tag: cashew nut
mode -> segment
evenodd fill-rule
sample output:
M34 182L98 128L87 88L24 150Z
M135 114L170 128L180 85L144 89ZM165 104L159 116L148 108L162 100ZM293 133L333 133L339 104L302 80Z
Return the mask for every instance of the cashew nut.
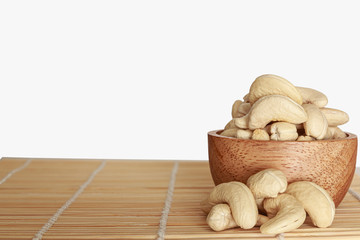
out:
M250 137L254 140L270 140L270 137L266 130L262 129L255 129L253 132L252 137Z
M271 197L271 198L275 197L280 193L285 192L287 185L287 181L286 177L282 171L275 169L270 168L258 172L249 177L247 181L247 185L253 194L256 199L266 198Z
M256 203L260 212L264 212L263 203L264 198L272 197L276 197L279 193L283 193L286 189L287 185L287 180L285 174L279 170L270 168L261 171L249 177L247 181L247 185L253 194L255 198Z
M297 129L295 125L287 122L276 122L271 125L271 139L274 140L282 140L280 141L288 140L292 141L297 139L298 138L298 134Z
M232 117L234 118L238 118L244 116L245 114L240 113L239 111L239 107L243 102L241 100L237 100L233 103L232 108Z
M304 104L302 105L306 112L308 116L308 120L304 123L304 127L306 135L311 136L317 139L323 139L326 135L328 126L328 122L325 116L316 105L312 104Z
M224 130L234 128L238 129L238 128L235 124L235 123L234 119L233 119L229 121L224 128Z
M302 104L302 98L300 94L294 85L293 85L287 80L279 76L271 74L266 74L260 76L255 79L250 88L249 95L249 101L252 105L259 99L265 96L272 95L281 95L286 96L290 98L300 105Z
M304 181L290 183L285 193L287 193L293 196L299 201L301 202L304 208L311 218L314 225L320 227L327 227L331 225L334 218L335 212L335 205L331 197L326 190L316 184L312 182Z
M328 101L326 95L314 89L302 87L296 87L296 88L302 97L303 101L303 104L310 103L315 105L319 107L323 107L327 105Z
M347 137L346 133L345 133L338 127L328 127L328 131L329 135L327 139L338 139L345 138Z
M230 129L226 129L220 133L220 135L230 137L236 137L237 135L237 133L238 129L234 128L228 128Z
M328 122L328 126L333 127L347 123L349 121L349 117L348 114L340 110L332 108L320 108L321 111L325 116Z
M251 104L249 103L244 102L239 106L238 110L242 115L243 116L247 114L251 108Z
M260 231L265 234L277 234L294 230L295 229L302 225L306 218L306 213L303 206L301 204L296 198L288 194L284 193L279 195L275 198L269 198L265 199L263 204L266 211L270 220L266 222L260 227Z
M230 206L233 218L237 225L244 229L249 229L255 226L258 218L258 210L255 201L254 197L251 192L249 188L244 184L240 182L236 182L232 181L234 182L223 183L216 186L211 192L209 196L206 200L202 202L203 208L201 209L205 210L209 209L209 206L213 206L220 203L226 203Z
M253 132L251 130L245 129L238 129L236 133L236 138L243 139L251 139Z
M239 118L234 118L235 125L240 128L248 128L252 130L259 128L263 128L272 121L283 121L291 123L298 124L305 122L307 119L307 115L303 107L298 104L289 98L285 96L279 95L271 95L263 97L254 103L251 108L248 114L243 117Z
M305 135L306 136L302 135L298 137L297 140L298 141L310 141L315 140L313 137Z
M213 206L208 214L206 221L210 228L211 228L215 231L220 231L228 229L237 227L238 226L233 218L231 214L231 210L228 204L218 204L214 206ZM255 226L260 226L264 223L270 219L266 216L259 214L258 215L257 224L256 222Z

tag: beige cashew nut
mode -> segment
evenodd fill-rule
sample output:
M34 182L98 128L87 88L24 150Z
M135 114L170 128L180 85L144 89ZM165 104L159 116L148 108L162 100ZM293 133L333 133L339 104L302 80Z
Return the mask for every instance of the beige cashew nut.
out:
M246 184L249 188L255 197L256 203L260 212L264 212L263 206L262 206L264 198L275 197L280 193L286 192L287 184L287 180L285 175L281 170L273 169L269 168L258 172L249 177Z
M241 139L251 139L253 132L251 130L245 129L238 129L236 134L236 138Z
M315 105L321 108L322 107L326 106L328 102L327 96L324 94L314 89L302 87L296 87L296 88L302 97L303 101L303 104L310 103Z
M255 129L253 132L252 137L250 137L254 140L270 140L270 137L266 130L262 129Z
M289 184L286 193L294 196L297 200L301 202L305 210L309 215L314 225L320 227L327 227L331 225L335 215L335 205L331 197L326 190L316 184L312 182L306 181L300 181Z
M266 222L260 227L260 231L265 234L277 234L294 230L302 225L306 218L306 213L303 206L301 204L296 198L288 194L284 193L279 195L275 198L269 198L265 199L263 204L266 211L270 220Z
M285 96L279 95L264 96L253 104L248 114L243 117L239 118L234 118L235 124L237 127L242 128L253 130L259 128L263 128L269 123L273 121L282 121L291 123L298 124L305 122L308 118L306 113L302 106L301 106L289 98Z
M232 228L238 227L238 226L233 218L231 214L231 210L228 204L218 204L211 208L211 209L207 216L207 217L206 221L210 228L214 230L215 231L220 231ZM260 226L268 220L270 219L266 216L259 214L258 217L257 222L255 226Z
M239 111L239 107L243 102L241 100L237 100L233 103L232 108L232 118L238 118L244 116L245 114L240 113Z
M328 125L331 127L335 127L346 123L349 121L349 117L347 113L343 111L337 109L331 108L320 108L321 111L325 116L328 122Z
M296 125L286 122L276 122L271 125L271 138L272 140L276 140L287 141L285 140L291 141L295 140L298 138L298 134Z
M226 129L220 133L221 136L234 137L236 137L237 133L237 130L239 129L233 128L228 128L230 129Z
M249 188L244 184L240 182L234 182L223 183L216 186L214 188L211 192L208 198L202 202L202 208L205 212L211 207L217 204L222 203L226 203L230 206L233 218L237 225L244 229L249 229L255 226L257 222L258 216L258 210L255 201L254 197L251 192Z
M279 76L271 74L266 74L258 77L255 80L252 84L249 91L249 101L252 105L259 99L265 96L272 95L281 95L286 96L290 98L300 105L302 104L302 98L300 94L297 90L296 87L287 80Z
M308 116L308 120L304 123L304 127L306 135L313 137L320 140L325 138L327 131L328 126L328 122L325 116L316 105L312 104L304 104L302 105L306 112Z

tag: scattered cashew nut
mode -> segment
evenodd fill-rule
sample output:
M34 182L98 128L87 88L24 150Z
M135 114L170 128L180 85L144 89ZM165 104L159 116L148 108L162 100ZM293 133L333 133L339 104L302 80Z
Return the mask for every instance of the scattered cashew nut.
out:
M214 188L211 192L208 198L202 202L202 208L205 212L211 206L221 203L226 203L230 206L233 218L237 225L244 229L249 229L255 226L257 222L258 216L258 211L254 197L252 193L248 187L244 184L240 182L234 182L223 183L216 186Z
M265 199L263 204L266 211L270 220L266 222L260 227L260 231L265 234L277 234L293 230L301 226L304 222L306 218L306 213L301 203L294 197L288 194L284 193L279 195L275 198L269 198Z
M335 205L331 197L326 190L316 184L312 182L306 181L300 181L289 184L286 193L294 196L297 200L301 202L305 210L309 215L314 225L318 227L327 227L331 225L335 215Z

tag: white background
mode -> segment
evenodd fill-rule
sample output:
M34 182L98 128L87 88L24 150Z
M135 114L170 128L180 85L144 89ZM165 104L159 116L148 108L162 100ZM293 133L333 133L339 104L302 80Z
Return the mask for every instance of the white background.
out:
M360 18L358 1L240 1L135 1L0 1L0 156L49 157L207 160L207 131L223 128L230 119L232 103L246 94L253 80L258 76L265 73L277 74L286 78L295 85L314 88L325 93L329 99L328 107L341 109L349 114L350 122L342 126L343 130L357 134L360 132L359 94L360 40L359 30Z

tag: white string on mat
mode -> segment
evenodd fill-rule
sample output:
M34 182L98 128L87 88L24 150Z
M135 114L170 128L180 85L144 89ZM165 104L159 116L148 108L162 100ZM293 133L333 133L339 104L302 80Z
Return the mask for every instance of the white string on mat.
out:
M283 233L279 233L281 234L276 235L277 240L285 240L284 234Z
M41 240L43 235L46 233L57 220L62 213L69 207L84 190L92 181L97 174L102 170L106 163L106 160L103 160L96 170L94 170L87 180L87 181L83 183L70 199L66 201L64 205L60 208L57 211L48 221L46 224L44 224L42 228L37 232L33 238L33 240Z
M161 215L159 227L157 235L157 240L163 240L165 236L166 227L167 223L168 215L170 211L172 201L173 197L174 188L175 186L176 176L178 169L178 161L175 161L172 171L169 184L168 187L167 195L164 206L162 211L162 215Z
M348 192L358 200L360 201L360 194L350 188L349 188Z
M33 159L28 159L23 165L15 169L14 169L10 172L2 179L0 180L0 184L4 183L7 179L8 179L14 174L22 170L28 166L32 160Z

